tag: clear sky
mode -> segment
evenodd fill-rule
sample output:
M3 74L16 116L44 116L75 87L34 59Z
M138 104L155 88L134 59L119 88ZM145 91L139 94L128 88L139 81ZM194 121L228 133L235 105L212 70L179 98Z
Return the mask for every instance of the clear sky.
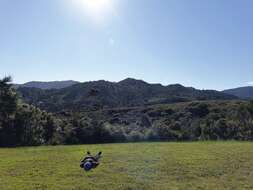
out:
M253 85L253 0L248 0L0 0L0 76L12 74L15 83L23 83L29 81L73 80L88 81L103 79L113 81L119 81L127 77L142 79L149 82L167 84L177 83L202 89L215 89L219 90L241 86Z

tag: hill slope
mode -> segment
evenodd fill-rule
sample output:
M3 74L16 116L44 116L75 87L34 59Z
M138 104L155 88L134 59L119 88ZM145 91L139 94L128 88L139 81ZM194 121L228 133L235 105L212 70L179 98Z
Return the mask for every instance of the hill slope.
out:
M225 93L236 96L240 98L247 99L253 99L253 87L251 86L247 86L249 87L243 87L232 89L227 90L223 91Z
M210 90L199 90L192 88L185 87L179 84L164 86L160 84L150 84L143 81L128 78L117 83L105 81L99 81L80 83L61 89L44 90L35 88L19 88L18 90L25 101L28 103L38 106L43 109L50 111L59 111L67 109L70 110L97 110L103 108L128 107L137 106L159 104L181 102L196 100L225 100L236 99L236 97L231 95L225 94L221 92Z

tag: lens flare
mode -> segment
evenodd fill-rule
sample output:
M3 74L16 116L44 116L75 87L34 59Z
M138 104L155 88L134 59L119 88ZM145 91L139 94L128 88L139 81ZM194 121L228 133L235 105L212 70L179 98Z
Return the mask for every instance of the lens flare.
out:
M115 0L72 0L73 5L75 5L81 13L83 13L87 16L96 21L101 21L106 19L115 14Z

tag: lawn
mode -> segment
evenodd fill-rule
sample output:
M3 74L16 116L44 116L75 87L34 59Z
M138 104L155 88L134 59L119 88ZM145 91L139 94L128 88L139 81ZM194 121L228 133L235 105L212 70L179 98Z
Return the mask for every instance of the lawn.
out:
M158 189L171 190L210 189L253 189L253 143L247 142L199 142L195 143L140 143L118 144L92 145L66 146L56 146L4 149L0 149L0 190L84 190L88 189L93 190L109 190L120 189L127 190ZM92 152L103 151L103 157L101 161L101 165L95 170L90 172L86 172L79 168L79 163L87 149Z

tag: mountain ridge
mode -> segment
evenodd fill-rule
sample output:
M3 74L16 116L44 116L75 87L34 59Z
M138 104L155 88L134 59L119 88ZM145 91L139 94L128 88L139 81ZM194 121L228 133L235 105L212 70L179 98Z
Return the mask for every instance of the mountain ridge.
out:
M237 97L213 90L200 90L190 87L185 87L179 84L170 85L164 86L160 84L151 84L144 81L128 78L118 82L113 82L102 80L79 83L60 89L45 89L22 87L17 89L24 101L51 112L63 110L94 110L106 108L141 106L146 105L170 103L194 101L195 100L226 100L237 99Z
M66 80L64 81L50 81L46 82L40 81L32 81L22 84L14 84L14 88L20 88L24 87L31 88L37 88L46 90L55 89L60 89L64 88L80 83L80 82L72 80Z
M253 99L253 86L244 86L246 87L241 87L230 89L228 89L221 92L225 93L236 96L243 99Z

